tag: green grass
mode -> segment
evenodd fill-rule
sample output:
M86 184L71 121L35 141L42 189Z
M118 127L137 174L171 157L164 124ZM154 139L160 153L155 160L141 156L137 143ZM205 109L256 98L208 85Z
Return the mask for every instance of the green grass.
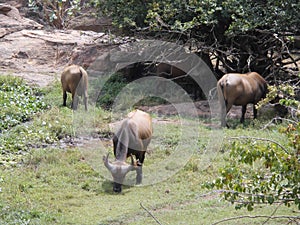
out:
M68 108L61 106L61 91L58 83L49 89L41 91L46 94L43 99L50 108L33 116L30 122L19 124L0 135L1 156L5 162L0 165L0 224L135 224L157 224L147 211L142 208L140 204L147 208L162 224L211 224L232 217L243 216L247 217L225 222L220 224L261 224L268 219L257 216L284 215L296 216L300 214L295 207L257 205L251 213L243 209L237 211L231 203L224 201L218 192L212 192L203 187L203 183L217 179L219 168L225 165L230 147L228 138L234 136L253 136L274 139L284 144L285 140L279 133L276 127L271 129L259 130L257 126L237 127L233 129L215 130L191 118L180 120L175 117L170 118L177 123L154 123L154 137L148 149L152 152L146 156L144 167L144 181L142 186L125 186L121 194L113 194L109 171L103 166L102 158L108 151L112 152L111 135L111 130L108 125L112 120L110 112L97 108L90 107L88 114L80 110L75 113ZM265 224L279 224L288 223L287 219L274 219ZM135 173L131 172L127 178L129 184L135 177ZM223 143L217 138L224 137Z

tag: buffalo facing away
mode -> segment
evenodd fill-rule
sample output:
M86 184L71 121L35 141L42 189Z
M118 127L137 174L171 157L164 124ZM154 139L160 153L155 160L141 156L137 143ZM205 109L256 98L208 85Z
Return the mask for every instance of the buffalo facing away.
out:
M254 118L258 117L257 116L257 110L255 106L260 100L266 96L267 90L267 83L264 78L259 75L258 73L254 72L250 72L246 74L230 73L226 74L218 81L217 85L218 97L220 102L221 108L221 126L226 126L226 116L229 111L233 105L242 106L242 115L240 121L242 124L244 121L247 104L252 103L253 105L253 110Z
M72 101L71 108L76 111L78 104L78 96L83 96L84 100L85 110L87 110L88 92L88 75L86 71L80 66L76 65L70 65L65 68L62 73L61 77L61 81L63 92L63 106L66 106L67 95L67 91L68 92L72 94Z
M109 155L103 157L103 162L107 169L111 172L113 179L113 192L122 192L122 184L125 178L126 174L130 171L136 170L136 184L141 184L142 180L142 167L147 149L148 146L151 140L153 130L152 129L152 120L149 114L140 110L136 110L131 112L127 116L122 122L120 127L114 135L113 140L113 146L115 158L115 162L111 162L107 159ZM125 159L131 156L131 164L127 164ZM132 155L135 155L137 161L135 163Z

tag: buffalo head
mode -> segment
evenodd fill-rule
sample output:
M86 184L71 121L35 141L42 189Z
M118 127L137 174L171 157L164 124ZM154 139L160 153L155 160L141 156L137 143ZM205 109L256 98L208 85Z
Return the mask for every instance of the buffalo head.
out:
M109 157L109 153L108 152L107 156L103 156L103 161L106 168L111 172L113 179L113 191L116 192L120 193L122 190L122 185L124 180L127 173L136 169L136 163L134 160L132 154L131 157L131 164L129 164L125 162L119 161L109 162L108 157Z

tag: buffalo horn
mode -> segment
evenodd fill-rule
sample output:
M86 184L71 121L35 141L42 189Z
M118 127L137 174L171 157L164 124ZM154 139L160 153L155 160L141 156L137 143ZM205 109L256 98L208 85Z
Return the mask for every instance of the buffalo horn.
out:
M103 156L104 165L106 166L108 170L112 170L113 166L109 161L108 158L109 158L109 154L108 152L107 156Z

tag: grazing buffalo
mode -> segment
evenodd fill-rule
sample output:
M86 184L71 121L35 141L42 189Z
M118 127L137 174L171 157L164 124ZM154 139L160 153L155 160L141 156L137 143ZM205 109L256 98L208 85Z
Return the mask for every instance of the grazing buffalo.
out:
M109 162L108 157L109 155L103 157L104 164L111 173L113 178L113 192L122 192L122 184L126 175L129 171L136 170L137 175L136 178L136 183L141 185L142 179L142 167L144 160L146 151L151 139L152 135L152 120L149 114L140 110L136 110L128 114L127 118L123 120L120 127L114 135L113 140L113 146L115 158L115 162ZM131 156L131 164L128 164L125 162L127 157ZM137 161L135 163L132 155L135 155Z
M75 110L77 109L78 103L78 96L83 96L84 100L85 110L87 110L88 88L88 75L86 71L81 67L77 65L70 65L65 68L62 73L61 77L61 81L63 92L63 106L66 106L67 92L71 93L72 95L72 103L71 108Z
M253 110L254 118L258 117L257 116L257 110L255 106L260 100L266 96L267 90L267 83L264 78L261 77L258 73L254 72L250 72L246 74L232 73L226 74L218 81L217 86L218 95L221 106L221 125L223 126L227 125L225 119L227 114L233 105L242 106L242 115L240 121L243 124L244 120L247 104L252 103L253 105ZM225 107L223 106L225 101Z

